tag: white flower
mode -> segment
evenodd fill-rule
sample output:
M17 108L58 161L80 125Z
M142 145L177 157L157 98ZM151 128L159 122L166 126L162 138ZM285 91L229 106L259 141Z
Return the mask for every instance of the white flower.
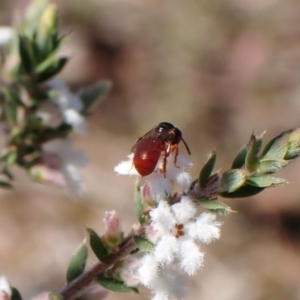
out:
M64 121L62 113L59 107L52 101L45 101L40 104L37 112L36 113L37 116L40 117L44 125L51 128L55 128L62 124Z
M32 168L31 173L33 177L37 180L42 181L46 181L62 186L66 186L77 195L82 195L83 189L82 180L77 171L77 167L81 167L85 166L88 160L86 156L83 152L73 150L71 146L71 142L68 140L58 139L49 142L43 145L42 149L43 149L42 159L42 163Z
M13 37L15 33L15 32L11 27L5 26L0 26L0 46L3 45L7 44Z
M123 161L117 165L114 169L114 171L120 175L139 175L137 171L134 167L133 162L133 158L134 154L130 154L129 156L128 154L128 159L127 161Z
M177 269L173 267L160 268L158 263L155 260L151 254L146 254L143 258L141 262L141 266L139 269L139 277L143 285L153 290L154 295L152 300L157 300L178 299L183 299L185 295L185 282L183 276L179 273Z
M137 272L141 266L141 258L135 255L130 255L123 260L119 271L119 275L122 281L128 286L134 287L140 284L140 279Z
M84 135L87 131L87 125L84 116L80 113L83 109L83 104L80 98L76 95L70 92L69 90L61 80L57 78L53 78L47 85L56 92L53 98L54 103L58 106L65 122L73 127L74 130Z
M158 206L150 211L150 223L145 227L146 236L154 245L153 252L147 254L142 258L141 265L138 272L141 283L152 290L155 294L152 300L179 299L183 299L185 292L185 287L181 274L193 275L202 267L203 263L204 254L200 249L196 242L201 242L208 243L220 237L219 228L221 224L215 220L215 216L208 213L203 213L197 216L197 210L193 201L187 196L183 196L177 204L169 205L165 200L159 201Z
M9 283L5 276L0 276L0 300L9 300L12 294L12 291Z
M157 207L150 212L151 220L151 225L158 233L153 240L151 236L147 237L155 244L154 257L157 262L163 265L167 265L173 263L175 259L179 260L181 269L189 275L193 275L202 266L203 258L203 254L195 243L193 238L191 238L185 230L185 226L194 221L192 220L196 212L192 201L186 197L184 197L181 202L170 206L164 201L160 201Z
M192 165L190 159L186 156L182 154L178 154L176 158L176 166L174 162L175 158L175 154L173 151L167 158L166 167L166 171L165 175L162 171L163 167L163 153L161 156L153 173L147 176L142 177L140 184L141 189L143 194L144 187L147 187L148 199L150 196L152 200L158 201L162 199L165 199L166 195L170 195L172 191L174 184L177 183L185 190L189 188L191 181L191 177L189 171ZM128 161L123 161L118 165L114 169L114 171L121 175L140 175L137 171L134 166L133 159L134 153L128 156Z

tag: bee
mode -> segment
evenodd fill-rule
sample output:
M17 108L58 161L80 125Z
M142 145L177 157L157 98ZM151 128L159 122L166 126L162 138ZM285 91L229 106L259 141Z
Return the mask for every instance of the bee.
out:
M176 160L179 152L178 148L178 144L183 141L187 151L191 155L190 150L187 144L182 137L181 131L172 124L167 122L161 122L156 126L136 141L131 150L132 153L134 153L133 160L133 164L135 168L141 176L146 176L150 174L154 171L157 164L161 155L163 155L162 171L165 178L166 170L166 166L167 158L171 153L175 151L174 162L176 167Z

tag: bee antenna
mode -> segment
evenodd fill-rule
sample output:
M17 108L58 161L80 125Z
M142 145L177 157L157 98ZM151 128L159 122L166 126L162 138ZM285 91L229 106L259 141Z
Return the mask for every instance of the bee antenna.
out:
M189 148L187 144L183 138L180 139L183 141L183 142L189 155L191 155L190 149Z

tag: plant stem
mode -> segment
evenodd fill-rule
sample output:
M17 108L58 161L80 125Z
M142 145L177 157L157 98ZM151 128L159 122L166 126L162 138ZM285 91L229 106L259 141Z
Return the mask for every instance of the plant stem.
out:
M118 261L122 258L127 255L132 251L136 249L136 245L134 241L134 235L132 234L126 237L120 246L119 250L115 253L114 253L107 259L105 263L99 262L90 269L88 270L73 281L69 283L64 287L60 293L64 300L71 300L77 297L82 291L84 289L90 285L97 277L101 275Z

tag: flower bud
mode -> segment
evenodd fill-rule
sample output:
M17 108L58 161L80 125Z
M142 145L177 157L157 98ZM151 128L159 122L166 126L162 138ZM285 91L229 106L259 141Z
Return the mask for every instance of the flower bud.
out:
M115 210L112 211L109 211L105 212L105 215L103 220L104 226L104 232L105 232L101 239L108 249L112 249L119 245L122 242L123 238L123 234L121 229L120 220Z

